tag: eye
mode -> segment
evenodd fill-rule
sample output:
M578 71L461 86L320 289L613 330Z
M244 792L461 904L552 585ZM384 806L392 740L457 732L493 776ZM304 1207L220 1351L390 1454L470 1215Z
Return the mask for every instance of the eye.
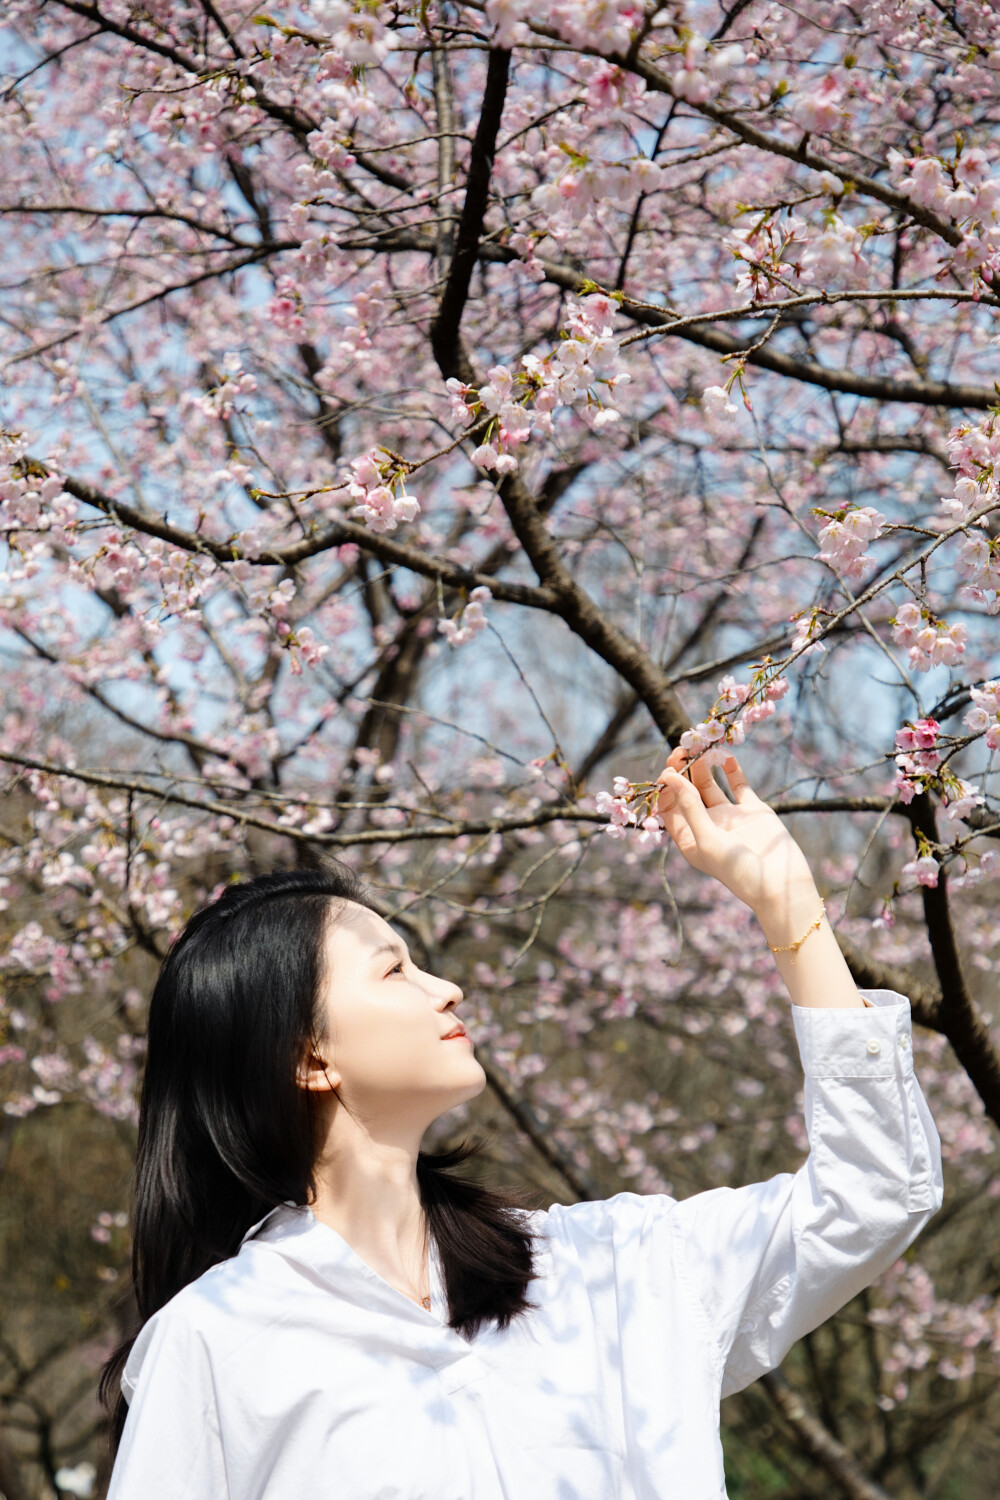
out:
M388 971L386 977L396 973L402 973L404 961L400 960Z

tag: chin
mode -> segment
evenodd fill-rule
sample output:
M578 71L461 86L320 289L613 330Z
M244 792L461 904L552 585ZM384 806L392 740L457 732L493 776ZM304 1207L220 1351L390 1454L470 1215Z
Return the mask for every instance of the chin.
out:
M482 1065L475 1059L471 1059L475 1064L474 1069L470 1069L471 1078L468 1085L463 1089L461 1102L465 1102L479 1095L486 1086L487 1078Z

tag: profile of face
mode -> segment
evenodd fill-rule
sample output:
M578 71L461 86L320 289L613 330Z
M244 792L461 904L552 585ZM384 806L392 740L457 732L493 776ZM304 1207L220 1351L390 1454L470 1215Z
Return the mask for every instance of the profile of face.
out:
M382 1130L395 1125L408 1131L422 1131L438 1116L481 1093L487 1078L468 1037L446 1037L463 1023L457 1009L464 997L460 986L422 971L411 958L407 946L389 924L376 913L354 902L333 905L325 940L325 969L320 1002L322 1029L315 1051L300 1068L299 1083L306 1088L337 1097L363 1126Z

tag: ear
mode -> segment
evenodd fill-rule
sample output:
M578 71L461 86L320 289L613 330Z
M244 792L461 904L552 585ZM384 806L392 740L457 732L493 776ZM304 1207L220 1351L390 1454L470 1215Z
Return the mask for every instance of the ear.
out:
M341 1081L340 1075L332 1065L326 1061L312 1046L306 1053L296 1072L296 1083L301 1088L317 1092L333 1092L340 1087Z

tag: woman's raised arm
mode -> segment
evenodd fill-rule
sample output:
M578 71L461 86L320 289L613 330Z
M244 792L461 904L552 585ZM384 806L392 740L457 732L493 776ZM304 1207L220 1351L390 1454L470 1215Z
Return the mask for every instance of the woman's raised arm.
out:
M686 754L678 748L662 774L657 809L669 835L691 866L718 879L754 911L775 954L794 1005L793 1018L804 1074L804 1113L811 1153L797 1172L735 1189L721 1188L695 1195L676 1206L673 1217L689 1280L707 1317L720 1366L723 1396L740 1389L779 1363L794 1342L821 1323L889 1266L913 1240L943 1202L940 1139L913 1070L909 1001L892 990L858 991L827 920L805 857L779 818L753 791L733 755L723 767L736 802L729 802L700 758L682 775Z
M722 767L736 800L731 803L713 779L706 758L699 757L684 771L688 753L679 747L673 751L659 780L657 810L666 830L686 860L702 873L715 877L755 912L769 946L785 950L774 955L793 1003L806 1007L860 1007L864 1005L829 923L805 856L779 817L753 790L734 756L729 756Z

